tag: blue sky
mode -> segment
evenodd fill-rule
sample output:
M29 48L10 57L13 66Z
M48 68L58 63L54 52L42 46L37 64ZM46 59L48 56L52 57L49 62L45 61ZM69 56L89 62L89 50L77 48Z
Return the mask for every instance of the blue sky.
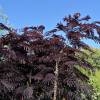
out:
M100 0L0 0L0 5L2 8L4 12L8 17L11 25L16 28L21 28L25 26L32 25L40 25L42 24L46 26L46 30L49 30L55 27L57 23L61 21L63 17L69 14L72 14L76 12L80 12L82 15L82 16L86 15L90 15L91 16L93 21L96 20L100 20ZM89 42L90 44L91 45L96 47L100 47L100 46L97 45L93 43Z

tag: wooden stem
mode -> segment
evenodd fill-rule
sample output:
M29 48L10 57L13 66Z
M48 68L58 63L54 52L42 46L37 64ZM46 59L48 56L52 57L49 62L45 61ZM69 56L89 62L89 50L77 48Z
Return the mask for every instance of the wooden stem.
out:
M58 62L56 61L55 71L55 75L54 88L54 95L53 100L57 100L57 94L58 82L57 84L58 80Z

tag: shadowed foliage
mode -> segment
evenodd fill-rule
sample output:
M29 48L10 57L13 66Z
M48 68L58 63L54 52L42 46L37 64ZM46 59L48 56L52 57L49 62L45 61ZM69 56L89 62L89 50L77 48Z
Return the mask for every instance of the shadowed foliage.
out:
M61 100L65 97L65 100L82 100L83 94L87 100L92 100L91 96L92 92L92 87L87 84L88 79L89 80L88 76L84 75L76 66L82 67L85 69L89 70L94 71L94 67L87 61L83 57L88 57L84 51L82 51L82 48L88 50L92 53L93 53L90 47L81 40L84 39L90 39L96 42L96 43L100 43L100 25L99 27L100 22L96 22L90 23L86 22L91 18L88 16L82 18L80 17L80 13L75 13L73 16L69 15L69 16L64 18L64 23L58 23L55 29L52 30L45 33L42 31L46 28L42 25L36 27L32 26L33 27L27 27L23 28L22 33L24 34L17 34L17 32L13 29L11 29L1 23L0 25L0 29L9 31L7 32L9 33L5 35L0 37L0 100L51 100L53 99L54 91L54 82L56 79L57 83L57 100ZM58 69L58 76L56 76L55 67L57 63ZM64 32L65 35L59 35L60 31ZM84 56L79 56L80 54Z

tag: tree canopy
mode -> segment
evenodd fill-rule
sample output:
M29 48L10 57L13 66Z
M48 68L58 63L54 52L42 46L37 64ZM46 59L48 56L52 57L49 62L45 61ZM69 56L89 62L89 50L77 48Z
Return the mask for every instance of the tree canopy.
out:
M76 13L73 15L68 15L70 16L63 18L64 22L62 23L58 23L56 27L56 28L45 33L44 32L45 27L43 25L37 26L32 26L23 28L22 33L24 34L18 34L16 30L12 29L1 23L0 24L0 29L8 31L8 34L4 35L0 37L0 99L3 100L13 100L11 99L18 100L52 100L55 95L55 100L60 100L64 98L67 100L82 100L83 94L87 100L92 100L91 96L92 92L92 87L87 84L89 78L79 70L76 66L78 66L84 68L88 70L94 71L94 67L88 61L84 59L84 57L88 57L87 54L81 49L85 49L92 53L94 53L88 45L81 40L85 38L93 40L97 43L100 43L100 25L99 27L100 22L96 21L92 23L87 22L91 18L88 16L81 18L81 17L80 13ZM58 33L62 31L65 35L63 36ZM83 55L85 56L80 56L81 55L79 54Z

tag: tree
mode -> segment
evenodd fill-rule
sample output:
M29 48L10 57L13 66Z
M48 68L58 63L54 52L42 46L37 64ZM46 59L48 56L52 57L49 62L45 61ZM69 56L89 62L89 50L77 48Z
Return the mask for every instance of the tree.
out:
M90 79L89 84L91 84L93 86L94 92L93 96L93 100L99 100L100 98L100 83L99 85L100 81L100 76L99 78L100 72L100 49L98 48L92 48L92 49L94 53L91 55L91 53L85 50L85 51L88 55L88 58L84 58L88 60L86 61L88 61L94 66L96 71L94 72L96 73L91 73L83 69L80 70L85 74L89 76L89 81Z
M84 55L88 57L84 51L82 51L82 48L88 50L93 53L90 47L81 40L85 38L93 40L98 43L100 42L100 28L98 24L100 24L100 22L87 23L87 22L90 18L89 16L83 17L85 18L80 18L80 13L77 13L72 16L70 14L69 16L64 18L65 24L61 23L57 24L57 27L54 29L45 33L42 31L46 28L42 25L38 26L27 27L23 28L23 34L21 35L17 34L17 32L11 29L4 25L0 24L2 25L2 29L6 30L10 33L6 35L5 35L0 38L0 99L3 100L53 100L63 100L61 99L70 100L81 100L84 95L86 99L91 100L92 100L91 96L92 92L92 87L87 84L89 78L79 70L76 66L82 67L88 70L94 71L94 67L86 60L82 57L79 54ZM59 31L63 31L65 34L65 36L59 35ZM94 34L96 30L98 36Z
M94 93L92 95L92 99L95 100L99 100L100 98L100 83L99 85L100 81L100 76L99 78L100 72L100 49L98 48L90 48L92 49L94 53L92 55L91 52L89 52L86 50L83 51L86 52L88 56L88 59L86 56L85 59L92 64L95 68L95 73L91 73L91 72L86 70L82 68L80 68L78 67L82 73L88 76L89 76L89 85L90 83L93 87Z

